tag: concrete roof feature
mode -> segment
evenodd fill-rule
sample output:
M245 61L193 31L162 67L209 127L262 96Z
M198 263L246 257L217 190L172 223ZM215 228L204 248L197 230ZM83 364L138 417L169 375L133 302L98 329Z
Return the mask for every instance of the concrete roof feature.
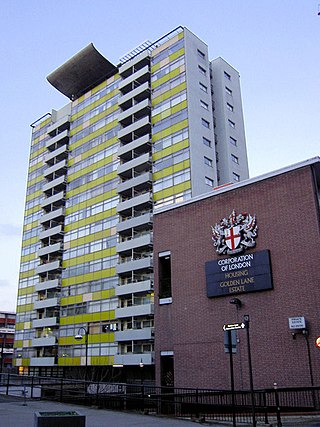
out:
M58 90L72 100L76 99L114 73L118 68L110 62L98 52L92 43L89 44L57 69L47 76L47 80Z

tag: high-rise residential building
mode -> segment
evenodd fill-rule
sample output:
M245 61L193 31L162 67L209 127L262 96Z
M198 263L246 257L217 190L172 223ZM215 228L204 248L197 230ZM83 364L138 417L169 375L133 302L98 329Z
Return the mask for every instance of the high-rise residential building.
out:
M17 366L23 371L45 374L66 374L67 370L88 375L99 372L112 376L119 371L125 379L140 378L142 371L145 378L153 378L154 366L153 273L153 210L162 206L183 201L209 191L221 185L249 178L238 72L221 58L209 62L207 45L185 27L179 27L155 42L146 42L125 56L114 66L90 44L47 77L49 82L71 100L65 107L44 116L33 123L20 272L15 342ZM181 236L182 247L187 236Z

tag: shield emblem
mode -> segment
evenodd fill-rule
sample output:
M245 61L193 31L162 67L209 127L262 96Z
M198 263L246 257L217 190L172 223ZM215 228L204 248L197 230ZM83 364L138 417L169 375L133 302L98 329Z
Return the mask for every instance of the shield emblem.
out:
M233 250L237 248L240 243L241 239L240 230L240 226L234 226L233 228L227 229L224 230L226 245L227 245L229 249Z

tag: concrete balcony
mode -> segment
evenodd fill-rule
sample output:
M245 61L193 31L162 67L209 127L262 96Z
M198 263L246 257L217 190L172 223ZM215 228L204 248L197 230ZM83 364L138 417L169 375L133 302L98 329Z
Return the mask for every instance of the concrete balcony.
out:
M43 208L52 204L56 204L60 202L60 206L64 201L64 196L65 198L64 191L62 191L52 196L46 198L42 200L41 205L42 209Z
M152 182L152 176L151 172L146 172L135 177L122 182L118 185L117 190L118 194L120 194L129 190L133 188L140 187L140 189L142 189L147 186L148 183Z
M62 250L62 242L58 242L58 243L51 245L45 246L39 249L38 252L38 257L40 257L51 253L58 252Z
M144 235L137 237L121 242L116 245L116 249L117 253L125 252L136 248L147 246L151 246L153 242L152 232L146 232Z
M154 329L150 327L151 328L135 329L130 329L122 331L119 331L115 332L115 341L122 341L143 340L148 340L153 339L154 335Z
M30 366L35 367L54 366L58 365L57 364L55 358L56 357L32 357L34 358L30 358Z
M39 347L52 346L56 344L57 342L57 338L54 336L49 336L51 337L33 338L32 341L32 346L35 347Z
M154 364L154 352L150 352L152 353L134 353L118 354L114 356L114 364L119 365L132 365L139 366L141 362L145 365L150 365Z
M131 107L119 114L118 120L120 123L126 119L130 118L129 117L137 115L138 112L140 116L140 117L147 114L151 107L151 103L149 99L147 98ZM141 114L144 112L146 114Z
M53 151L49 152L45 157L45 162L47 163L54 159L54 158L58 157L62 155L64 155L66 156L68 151L68 147L66 144L62 146Z
M57 317L47 317L45 318L32 320L32 327L35 328L40 328L53 326L57 326L59 323L59 318Z
M15 331L14 327L12 330L12 328L0 327L0 334L10 334L14 335ZM1 348L0 351L1 353Z
M59 304L59 298L57 297L53 297L55 298L48 298L43 300L35 301L34 304L34 308L35 310L58 306Z
M146 205L146 209L151 202L152 204L152 194L151 192L147 192L140 195L131 198L125 201L121 202L117 205L117 212L120 213L128 209L139 206L143 206Z
M61 262L60 260L56 260L56 261L45 263L47 264L43 264L36 267L36 274L40 274L55 270L57 270L61 269Z
M65 116L58 120L48 127L47 132L49 134L50 134L56 131L57 129L66 125L70 122L70 115L65 115Z
M143 154L148 151L150 151L150 136L147 134L135 140L124 145L121 145L119 149L118 150L118 157L124 156L128 153L134 151L134 152L139 154L139 155Z
M45 192L51 189L56 187L65 186L66 182L66 175L63 175L47 183L43 186L43 192Z
M150 87L149 82L144 82L146 83L142 84L128 93L124 95L119 97L118 102L119 106L120 106L125 103L129 100L133 98L137 98L138 100L142 100L149 96L150 91Z
M58 142L63 143L63 142L67 142L69 138L69 132L67 129L53 137L47 141L46 142L46 148L48 149Z
M150 56L148 49L146 49L146 50L137 55L133 58L128 61L124 64L120 66L119 71L120 75L124 73L132 67L137 64L143 60L144 60Z
M117 286L115 289L115 295L117 296L121 296L129 294L132 294L140 292L147 292L151 290L152 290L153 286L152 282L149 278L149 280L142 281L130 283L123 285Z
M120 90L125 87L129 84L135 81L139 81L140 78L146 75L148 75L150 74L149 67L147 64L146 66L129 75L129 76L123 79L119 84L119 90Z
M137 228L137 227L152 223L153 219L153 214L149 212L136 217L133 217L124 221L120 222L116 225L116 229L117 233L119 233L127 230L133 228Z
M63 233L62 225L59 225L43 231L39 234L39 239L42 240L53 236L58 235ZM49 220L55 218L50 218L45 221L41 221L43 218L48 216L57 211L54 211L42 216L40 220L40 223L45 222ZM58 211L62 211L62 209L58 209Z
M135 169L143 171L151 165L151 158L150 153L145 153L129 161L127 161L123 163L118 166L117 171L118 175L120 175L132 169Z
M131 261L124 262L116 266L116 270L117 274L126 273L132 271L138 270L151 269L153 266L153 260L151 256L139 259L131 259Z
M53 280L49 280L42 282L39 283L35 285L35 291L37 292L45 290L59 288L61 284L61 283L59 279L55 279Z
M139 129L144 128L145 128L151 124L149 116L146 116L141 119L136 121L130 125L127 126L121 129L118 133L118 138L120 139L126 135L132 133L136 133Z
M61 207L41 216L39 221L41 225L47 222L64 216L64 208ZM55 226L54 228L56 228Z
M154 304L149 304L135 305L121 308L117 308L115 311L115 317L119 319L122 318L137 316L144 316L153 315L154 313Z
M68 160L64 159L54 165L44 170L43 176L46 177L47 177L52 174L59 171L64 171L67 167L67 161Z

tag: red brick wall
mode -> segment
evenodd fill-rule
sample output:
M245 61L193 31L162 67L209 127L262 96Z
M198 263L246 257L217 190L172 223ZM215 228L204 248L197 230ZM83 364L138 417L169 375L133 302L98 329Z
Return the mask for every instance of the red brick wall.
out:
M311 167L305 167L196 202L154 216L155 294L158 295L157 272L157 253L170 249L172 262L172 304L159 306L157 298L155 303L156 347L156 369L158 385L160 376L160 351L174 350L175 386L229 388L230 381L229 368L229 356L224 353L224 337L222 327L225 323L242 321L244 313L250 315L250 333L254 384L256 388L271 387L275 381L281 386L309 386L310 382L306 340L301 334L293 341L288 325L288 317L303 316L307 319L310 334L309 338L315 384L320 385L320 350L314 346L315 338L320 335L320 285L319 240L319 213L314 190ZM257 216L258 231L257 246L251 251L270 250L274 290L236 295L244 303L240 310L228 302L235 295L209 299L206 295L205 262L218 258L211 240L211 226L230 215L234 208L237 213L248 212ZM238 352L234 356L235 386L239 389L249 389L249 381L246 331L238 331Z

